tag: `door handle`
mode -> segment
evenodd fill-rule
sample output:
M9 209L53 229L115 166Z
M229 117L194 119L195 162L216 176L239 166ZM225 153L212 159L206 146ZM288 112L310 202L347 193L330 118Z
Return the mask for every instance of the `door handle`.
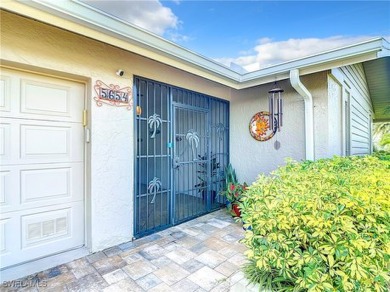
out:
M173 168L175 169L179 168L180 164L180 158L177 156L176 155L173 159Z

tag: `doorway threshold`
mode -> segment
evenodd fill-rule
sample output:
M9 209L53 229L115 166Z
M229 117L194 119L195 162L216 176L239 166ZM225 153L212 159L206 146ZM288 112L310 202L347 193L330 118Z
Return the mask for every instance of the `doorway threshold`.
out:
M0 271L0 283L7 281L11 281L17 279L57 266L80 258L90 254L89 250L85 247L81 247L76 249L64 252L32 261L11 267Z

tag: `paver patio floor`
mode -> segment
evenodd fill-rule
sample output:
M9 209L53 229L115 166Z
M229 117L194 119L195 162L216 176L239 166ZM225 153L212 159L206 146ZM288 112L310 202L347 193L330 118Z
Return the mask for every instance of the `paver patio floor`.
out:
M35 283L35 286L14 288L1 287L1 291L102 291L106 292L129 291L178 291L182 292L203 291L229 291L238 290L233 288L244 276L240 269L246 260L243 253L246 249L239 241L244 235L242 224L234 221L224 208L223 209L182 224L134 241L122 244L68 263L50 269L20 280L14 283Z

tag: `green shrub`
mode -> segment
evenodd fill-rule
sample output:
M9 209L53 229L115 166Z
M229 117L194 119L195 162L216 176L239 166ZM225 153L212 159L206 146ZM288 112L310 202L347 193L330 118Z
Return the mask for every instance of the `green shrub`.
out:
M387 152L382 150L380 151L374 152L374 154L373 155L381 160L385 160L390 161L390 152Z
M245 234L243 241L249 249L246 253L249 260L244 272L249 280L275 291L387 291L389 283L390 227L390 161L371 156L364 157L335 157L331 159L324 159L313 162L308 161L301 163L290 161L285 167L281 167L270 176L259 176L258 180L245 192L240 208L245 227L251 227Z

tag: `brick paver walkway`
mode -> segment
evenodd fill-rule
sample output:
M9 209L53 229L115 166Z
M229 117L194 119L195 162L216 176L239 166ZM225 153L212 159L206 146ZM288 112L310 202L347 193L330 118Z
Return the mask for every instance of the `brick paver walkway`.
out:
M26 287L21 289L0 287L2 291L102 291L106 292L131 291L178 291L182 292L203 291L237 291L236 287L239 281L242 282L244 276L239 267L246 262L243 252L247 249L238 241L245 235L241 224L235 222L223 209L185 223L140 239L119 245L60 266L50 269L20 280L19 283L39 283L34 287Z

